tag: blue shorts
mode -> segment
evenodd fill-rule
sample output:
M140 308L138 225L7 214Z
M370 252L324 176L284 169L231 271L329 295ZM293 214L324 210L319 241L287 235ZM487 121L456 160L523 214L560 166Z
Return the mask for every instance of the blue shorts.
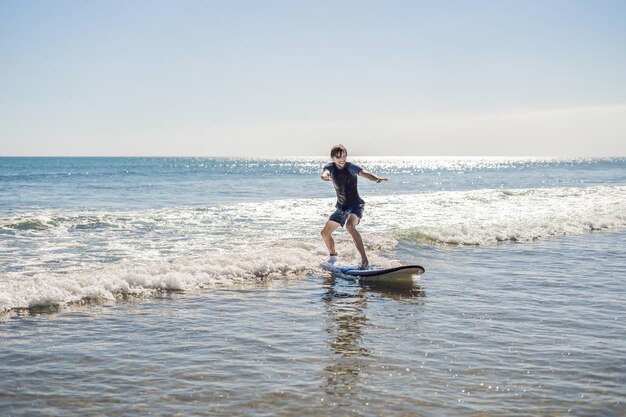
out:
M363 216L364 204L358 203L353 205L346 209L343 209L339 206L334 213L329 217L329 220L333 221L340 224L342 226L344 226L350 214L355 214L360 220Z

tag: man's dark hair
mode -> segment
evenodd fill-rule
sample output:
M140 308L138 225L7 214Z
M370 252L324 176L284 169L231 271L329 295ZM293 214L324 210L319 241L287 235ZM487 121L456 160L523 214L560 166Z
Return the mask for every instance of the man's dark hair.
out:
M347 155L347 151L344 145L340 144L338 144L333 147L330 153L330 158L336 158L334 157L340 158L343 154Z

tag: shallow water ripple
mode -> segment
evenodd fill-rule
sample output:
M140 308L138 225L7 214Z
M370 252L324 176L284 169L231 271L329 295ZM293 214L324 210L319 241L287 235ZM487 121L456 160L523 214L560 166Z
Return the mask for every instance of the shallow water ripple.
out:
M400 241L394 255L406 262L425 263L428 273L411 288L372 288L337 279L323 273L180 293L163 293L160 297L132 299L61 309L57 313L12 315L0 320L0 407L7 416L126 416L147 415L170 416L271 416L437 416L442 415L543 416L547 415L622 416L626 395L625 290L626 266L618 248L626 247L626 232L617 232L480 248L417 246L409 241ZM599 253L616 253L601 263L590 261Z

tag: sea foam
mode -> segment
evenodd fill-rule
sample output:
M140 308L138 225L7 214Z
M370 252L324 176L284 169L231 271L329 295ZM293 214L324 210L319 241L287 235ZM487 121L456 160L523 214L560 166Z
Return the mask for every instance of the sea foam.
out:
M231 204L206 207L181 207L127 211L75 211L46 209L0 219L0 311L38 306L60 305L94 299L111 300L129 294L144 296L160 291L184 291L278 277L302 277L308 274L320 274L320 265L328 254L318 234L334 205L333 199L300 199ZM394 258L393 249L399 240L417 241L419 245L488 245L568 236L600 230L620 230L626 228L626 186L596 186L576 188L494 189L367 197L365 215L360 226L372 263L392 267L399 262ZM349 265L359 259L348 233L340 230L335 234L342 261Z

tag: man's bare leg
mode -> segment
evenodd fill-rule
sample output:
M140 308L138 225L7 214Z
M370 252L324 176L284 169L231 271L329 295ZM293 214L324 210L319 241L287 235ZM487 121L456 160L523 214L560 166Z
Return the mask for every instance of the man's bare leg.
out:
M337 254L334 240L331 234L341 225L333 220L328 220L321 232L322 237L327 247L329 252L329 256L336 256Z
M355 214L350 214L347 221L345 225L346 229L353 239L357 249L361 256L362 261L361 264L361 268L366 268L370 265L366 254L364 244L361 236L356 227L359 224L360 220Z

